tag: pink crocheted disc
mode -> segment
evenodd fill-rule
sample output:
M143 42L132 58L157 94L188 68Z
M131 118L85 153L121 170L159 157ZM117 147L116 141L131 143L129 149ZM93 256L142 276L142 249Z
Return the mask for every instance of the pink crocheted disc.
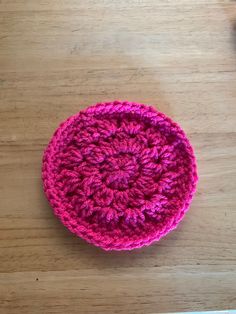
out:
M129 250L147 245L159 239L175 228L187 210L196 188L197 176L195 157L191 146L182 129L168 117L151 107L136 103L116 101L94 105L69 118L61 124L54 134L44 153L42 175L45 193L55 213L70 231L89 242L106 250Z

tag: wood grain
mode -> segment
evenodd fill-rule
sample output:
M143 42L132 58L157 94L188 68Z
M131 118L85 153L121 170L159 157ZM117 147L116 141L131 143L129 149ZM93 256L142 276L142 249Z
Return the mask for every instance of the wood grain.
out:
M122 0L118 1L102 0L50 0L1 0L0 6L0 209L0 313L6 314L11 313L149 313L236 308L236 190L236 34L233 11L236 5L233 1L179 0L168 1L150 0ZM54 130L61 121L90 104L115 99L124 99L152 104L181 124L194 145L198 160L200 180L197 194L186 217L178 229L156 244L142 250L106 253L74 237L55 219L42 191L40 173L42 152Z

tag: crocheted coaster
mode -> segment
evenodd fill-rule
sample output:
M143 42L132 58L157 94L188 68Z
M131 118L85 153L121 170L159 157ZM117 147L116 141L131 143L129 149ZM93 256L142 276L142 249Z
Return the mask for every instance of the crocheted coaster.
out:
M61 124L54 134L44 153L42 175L45 193L55 213L69 230L89 242L106 250L128 250L148 245L164 236L175 227L183 217L188 208L196 187L197 177L195 157L191 146L182 129L169 118L151 107L135 103L114 101L95 105L88 108L69 118Z

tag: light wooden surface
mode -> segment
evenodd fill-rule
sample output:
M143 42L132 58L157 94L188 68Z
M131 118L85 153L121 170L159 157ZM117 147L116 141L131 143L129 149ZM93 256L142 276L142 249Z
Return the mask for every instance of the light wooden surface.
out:
M51 313L149 313L236 308L236 166L236 33L233 12L234 2L210 0L175 0L171 1L151 0L0 0L0 234L0 313L34 314ZM124 99L152 104L181 124L190 138L195 148L198 160L200 180L197 194L186 217L178 229L156 244L142 250L106 253L74 237L55 219L42 191L40 173L42 152L54 130L62 120L93 103L115 99Z

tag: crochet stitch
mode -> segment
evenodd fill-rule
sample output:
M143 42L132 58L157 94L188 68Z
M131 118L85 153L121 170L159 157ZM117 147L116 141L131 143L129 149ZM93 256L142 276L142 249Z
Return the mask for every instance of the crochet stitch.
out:
M55 213L70 231L89 242L106 250L129 250L147 245L159 239L175 228L184 215L188 208L196 188L197 176L195 157L191 146L182 129L174 122L162 113L149 106L136 103L115 101L107 103L101 103L90 107L69 118L59 126L48 145L43 156L42 178L45 193Z

